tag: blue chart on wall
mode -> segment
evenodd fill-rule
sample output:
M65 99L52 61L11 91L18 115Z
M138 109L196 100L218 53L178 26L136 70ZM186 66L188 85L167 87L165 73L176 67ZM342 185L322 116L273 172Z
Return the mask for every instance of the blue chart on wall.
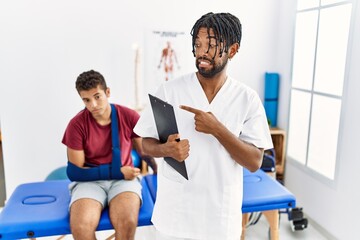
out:
M265 92L264 105L266 113L267 118L271 127L273 127L277 126L277 119L278 103L279 83L279 74L277 73L265 73Z

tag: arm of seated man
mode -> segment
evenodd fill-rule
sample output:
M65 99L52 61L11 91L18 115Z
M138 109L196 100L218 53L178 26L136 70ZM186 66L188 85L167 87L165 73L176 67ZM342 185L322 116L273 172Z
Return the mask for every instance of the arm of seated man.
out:
M68 178L72 181L90 181L103 180L120 179L124 179L123 169L116 174L111 174L111 164L106 164L95 167L85 167L85 155L83 150L75 150L67 147L68 162L67 171ZM136 171L132 167L124 166L126 174L125 179L133 179Z

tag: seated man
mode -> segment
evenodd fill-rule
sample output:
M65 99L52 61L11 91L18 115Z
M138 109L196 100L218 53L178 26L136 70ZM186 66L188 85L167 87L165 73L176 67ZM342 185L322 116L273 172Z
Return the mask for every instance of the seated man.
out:
M110 220L115 230L115 239L127 240L134 239L138 218L139 209L141 204L141 185L138 178L141 170L133 166L131 151L134 147L140 155L152 168L156 174L156 163L153 158L142 155L142 139L132 131L139 118L139 114L135 111L123 106L109 103L110 90L107 86L104 77L98 72L91 70L79 75L76 81L76 88L85 106L69 123L61 142L67 146L68 165L67 170L68 177L72 182L69 186L71 196L70 207L70 226L74 239L96 239L95 233L104 207L109 206Z

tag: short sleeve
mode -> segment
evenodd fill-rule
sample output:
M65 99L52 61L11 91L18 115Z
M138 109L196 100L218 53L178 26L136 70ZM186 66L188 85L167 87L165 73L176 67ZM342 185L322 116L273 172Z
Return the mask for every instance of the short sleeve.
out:
M75 121L74 119L70 121L66 129L63 137L62 142L64 144L68 147L75 150L83 150L84 148L83 143L83 139L84 131L78 121Z
M273 145L270 133L270 131L265 112L263 105L260 99L257 94L254 94L250 103L250 106L246 120L245 120L242 132L240 134L239 138L245 141L253 144L257 147L267 149L273 148Z
M134 129L135 133L142 137L147 137L159 139L153 114L150 101L148 98L148 103L144 110L141 112L139 121L137 123ZM162 99L166 99L165 96L165 92L164 87L162 84L157 91L155 95L160 98Z

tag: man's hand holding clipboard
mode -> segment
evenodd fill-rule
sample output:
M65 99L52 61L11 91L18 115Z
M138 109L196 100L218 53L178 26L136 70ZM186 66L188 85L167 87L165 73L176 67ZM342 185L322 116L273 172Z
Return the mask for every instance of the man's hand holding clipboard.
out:
M180 162L183 162L189 155L189 142L187 139L181 140L180 139L180 135L178 134L171 134L173 135L169 135L167 142L163 144L169 145L167 149L170 151L167 153L167 156L171 157Z

